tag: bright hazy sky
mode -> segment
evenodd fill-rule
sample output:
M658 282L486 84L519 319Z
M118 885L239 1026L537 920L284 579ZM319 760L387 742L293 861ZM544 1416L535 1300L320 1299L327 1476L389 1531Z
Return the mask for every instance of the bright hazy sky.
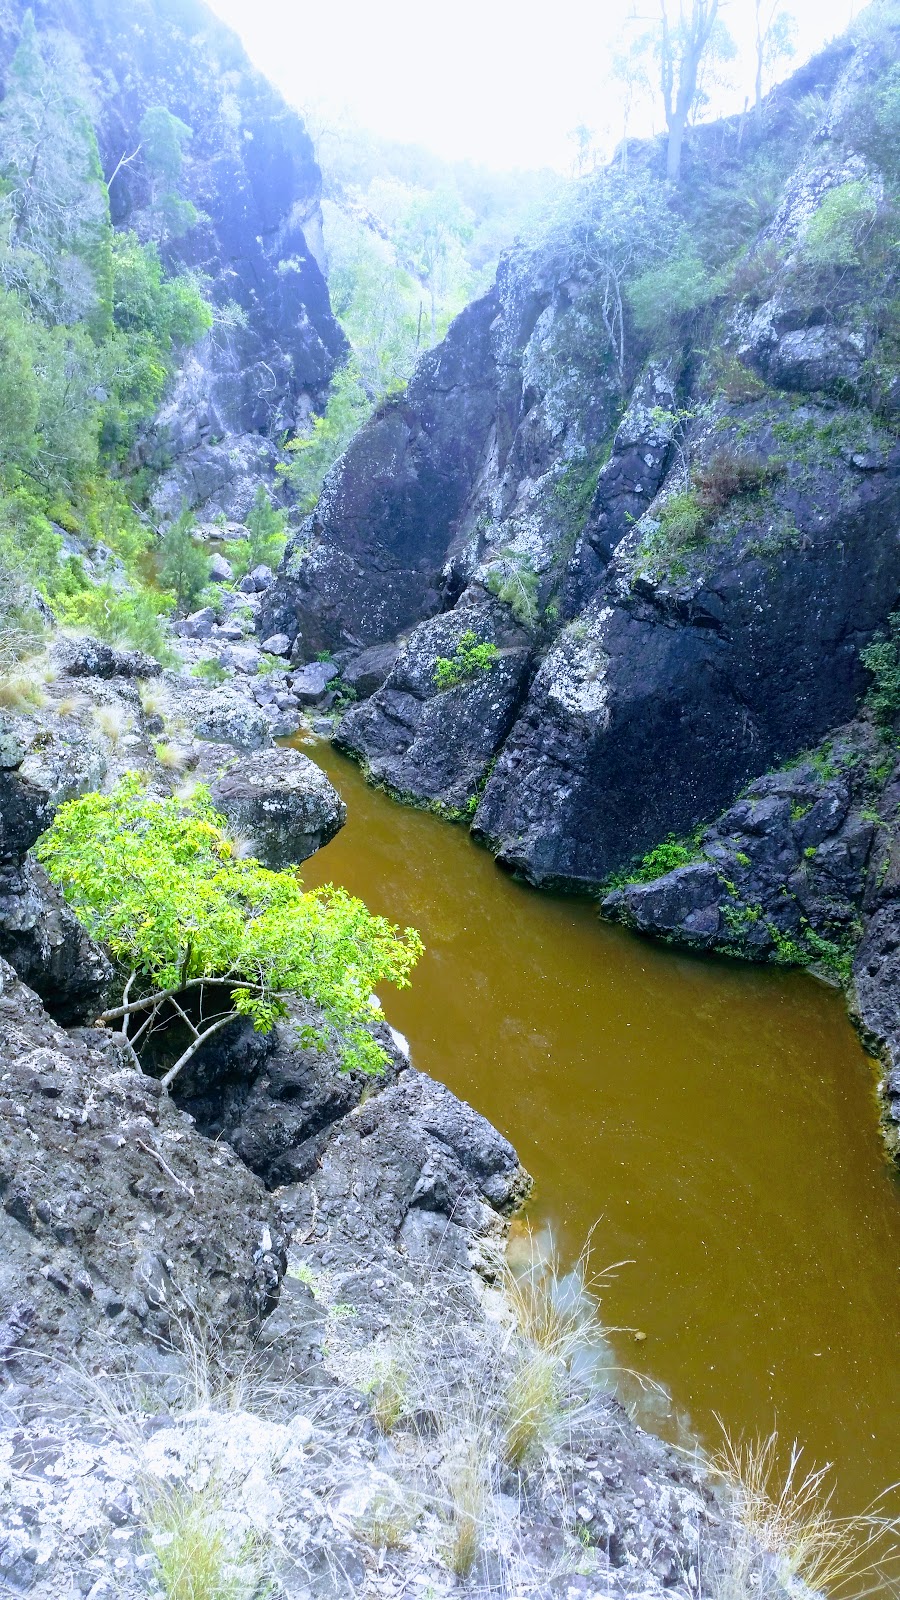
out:
M569 130L584 122L607 139L622 128L616 96L606 81L609 59L628 0L457 0L451 5L422 0L210 0L214 10L238 31L252 59L297 107L314 102L327 112L346 110L357 123L383 136L418 143L449 159L470 158L495 168L553 166L567 170L574 152ZM787 0L799 24L795 66L846 26L861 0ZM754 0L730 0L722 15L734 33L749 41ZM739 83L715 109L740 109L752 86L752 64L742 53ZM636 6L644 15L656 11L654 0Z

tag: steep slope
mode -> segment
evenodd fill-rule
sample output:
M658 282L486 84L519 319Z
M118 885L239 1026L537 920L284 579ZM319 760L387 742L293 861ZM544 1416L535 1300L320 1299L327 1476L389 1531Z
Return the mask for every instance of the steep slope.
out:
M196 207L196 225L164 232L162 252L170 267L192 269L203 276L216 310L216 325L192 354L142 456L157 470L167 469L153 496L158 515L176 514L182 501L241 516L252 499L254 478L272 467L275 435L298 424L322 396L346 344L330 308L321 262L320 175L303 122L252 67L235 35L198 0L141 0L125 8L100 0L40 0L32 8L39 33L60 32L84 66L114 224L148 237L154 181L140 124L148 111L161 106L189 128L178 185L180 198ZM6 76L28 8L22 0L5 0L0 7L0 81Z
M286 560L268 608L270 625L296 638L295 656L383 640L416 626L384 688L343 719L339 739L397 791L475 811L475 827L504 860L538 883L596 884L670 832L685 833L726 805L749 779L807 746L852 714L868 682L859 654L893 608L900 579L900 491L891 238L894 143L883 127L897 40L890 28L831 48L771 98L760 129L735 120L696 131L684 187L674 194L662 184L659 146L632 151L630 174L611 171L585 184L541 243L506 260L493 291L455 323L443 346L422 361L406 395L384 407L348 450ZM502 651L494 669L439 689L434 666L468 630ZM512 649L518 664L515 690L500 680ZM487 735L483 703L491 680L498 685ZM476 729L483 770L473 776L469 749Z

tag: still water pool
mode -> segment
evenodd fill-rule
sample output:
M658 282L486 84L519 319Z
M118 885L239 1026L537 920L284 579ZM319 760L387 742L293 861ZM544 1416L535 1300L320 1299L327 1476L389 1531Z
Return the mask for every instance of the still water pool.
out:
M837 1464L837 1500L842 1510L857 1511L900 1476L900 1184L879 1143L873 1069L848 1022L842 997L806 975L687 956L600 923L590 902L536 893L506 876L461 828L398 805L366 785L358 769L323 743L305 747L335 782L349 807L345 830L303 868L306 883L339 882L392 921L418 927L427 948L409 991L383 993L387 1016L410 1040L414 1062L475 1106L510 1138L536 1182L529 1218L552 1229L564 1258L575 1259L593 1224L595 1265L630 1259L602 1295L605 1324L642 1332L612 1335L617 1360L656 1379L671 1396L670 1433L682 1419L711 1445L720 1437L717 1416L734 1432L778 1429L782 1438L804 1442L808 1458Z

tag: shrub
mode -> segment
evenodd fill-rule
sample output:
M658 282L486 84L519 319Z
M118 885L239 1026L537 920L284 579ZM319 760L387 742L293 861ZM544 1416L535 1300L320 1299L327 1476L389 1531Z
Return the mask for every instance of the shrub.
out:
M734 499L740 496L760 492L784 472L781 462L772 462L755 455L741 455L729 448L723 447L715 451L704 466L694 469L693 478L699 505L712 513L720 512Z
M714 294L714 284L703 263L693 250L687 249L643 273L626 287L626 297L635 327L652 341L663 340L671 333L673 322L708 303Z
M503 603L508 605L516 621L526 627L534 626L538 613L538 577L527 557L511 551L502 551L486 577L486 585L489 591Z
M809 265L820 268L856 266L860 264L862 247L877 218L877 198L870 184L862 180L854 180L829 191L808 223L802 245L802 255Z
M192 675L203 681L216 685L220 684L226 681L229 675L225 668L216 660L206 660L198 663L192 668Z
M720 359L714 369L713 378L717 390L732 404L749 403L762 398L766 393L766 384L734 355Z
M638 866L628 881L644 883L652 881L696 859L698 854L697 840L683 841L670 834L665 840L655 846L643 856Z
M140 1021L133 1043L184 1015L184 1003L192 1005L197 1021L192 1042L162 1078L168 1086L200 1044L239 1014L250 1017L257 1031L266 1032L286 1013L288 999L297 995L318 1006L323 1024L301 1029L304 1043L322 1045L332 1036L342 1045L344 1067L380 1071L386 1053L365 1025L380 1014L371 997L382 979L404 988L423 945L413 929L401 932L344 891L330 886L304 893L297 873L269 871L254 860L237 860L223 819L214 812L207 790L198 787L188 801L159 800L143 792L138 775L130 774L108 795L88 794L63 805L35 851L81 921L131 976L121 1005L105 1013L103 1020Z
M69 594L55 597L52 603L54 613L64 625L84 629L95 637L111 644L123 643L146 652L165 664L172 663L174 656L163 629L162 622L170 603L165 597L143 589L118 591L109 583L96 586L82 585Z
M884 726L891 726L900 710L900 612L895 612L888 620L887 636L874 641L860 653L862 664L874 677L866 698L876 722Z
M476 676L479 672L490 671L500 656L495 644L485 641L479 642L473 630L469 629L460 635L453 657L438 657L435 663L433 681L440 692L448 690Z

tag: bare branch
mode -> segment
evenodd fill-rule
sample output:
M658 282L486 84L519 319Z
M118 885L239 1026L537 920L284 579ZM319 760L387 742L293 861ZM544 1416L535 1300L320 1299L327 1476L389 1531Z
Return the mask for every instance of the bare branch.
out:
M222 1016L205 1031L197 1037L194 1041L183 1053L160 1081L163 1088L168 1088L197 1050L211 1037L229 1023L235 1020L236 1014L230 1012Z
M118 162L110 177L106 181L107 190L110 188L114 180L121 170L135 159L142 149L142 143L139 143L135 150L129 155L123 155Z
M207 985L214 987L243 988L259 993L263 993L264 985L232 975L228 975L221 977L206 977L189 980L175 989L168 989L108 1010L100 1014L98 1020L103 1024L116 1020L136 1011L146 1010L188 990Z

